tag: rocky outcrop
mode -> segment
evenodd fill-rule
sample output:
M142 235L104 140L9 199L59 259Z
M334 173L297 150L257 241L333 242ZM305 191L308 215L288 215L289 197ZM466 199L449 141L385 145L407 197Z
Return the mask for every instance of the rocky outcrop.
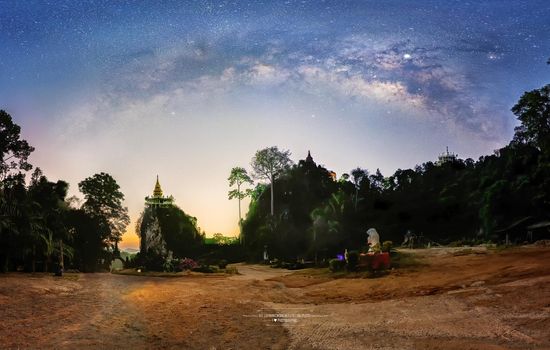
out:
M141 250L142 254L151 254L167 258L172 255L170 251L167 248L162 232L156 211L155 209L147 208L144 213L140 228Z

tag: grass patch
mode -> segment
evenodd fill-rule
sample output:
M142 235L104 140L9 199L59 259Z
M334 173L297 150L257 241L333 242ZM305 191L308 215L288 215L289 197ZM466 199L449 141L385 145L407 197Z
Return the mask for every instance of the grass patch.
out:
M472 254L479 255L484 255L488 253L488 250L484 250L469 248L466 248L458 250L454 252L453 251L453 256L457 256L472 255Z
M150 277L155 277L174 278L192 276L216 276L235 275L239 273L236 267L228 267L225 269L220 269L215 272L211 273L205 273L193 271L171 272L145 271L139 272L134 269L128 269L113 271L112 274L125 275L135 276Z
M461 256L473 254L475 252L470 248L463 248L465 249L461 249L454 252L453 253L452 255L455 256Z
M509 250L513 248L513 247L514 246L501 244L502 245L496 245L486 248L490 251L495 253L499 253L504 251Z
M224 270L225 274L232 275L236 275L240 274L235 266L227 266Z
M390 269L385 270L383 269L375 271L364 269L357 271L349 271L345 270L331 272L329 268L309 268L297 271L287 276L291 276L315 278L340 279L343 278L373 278L382 277L388 275L392 269L412 269L422 267L428 265L416 254L397 251L391 252L391 264Z
M75 273L64 273L62 277L64 279L72 281L77 281L79 279L79 275Z
M298 276L317 277L324 277L328 276L332 274L328 268L308 268L294 271L288 276Z
M146 271L138 272L137 270L133 269L125 269L123 270L119 270L113 271L110 273L121 275L141 276L146 277L183 277L191 275L191 273L187 272L164 272L150 271Z
M415 254L408 253L402 252L396 252L391 254L391 266L395 268L413 268L427 265Z

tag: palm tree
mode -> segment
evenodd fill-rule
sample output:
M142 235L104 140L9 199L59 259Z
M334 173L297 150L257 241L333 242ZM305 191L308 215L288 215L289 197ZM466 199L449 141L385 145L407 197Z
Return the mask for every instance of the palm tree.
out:
M51 230L47 229L46 230L47 234L41 234L40 237L43 240L44 244L44 249L43 253L44 253L46 257L46 261L44 265L44 272L48 272L48 267L51 263L51 259L55 249L55 246L53 238L53 234Z
M228 194L229 199L238 198L239 218L239 236L241 239L242 244L242 239L241 235L242 233L242 229L241 200L243 199L251 194L251 190L242 191L240 187L244 184L253 184L252 180L245 169L241 167L235 167L231 169L230 177L228 177L229 185L230 187L236 185L237 189L230 190Z
M44 267L44 272L48 272L48 266L52 261L52 256L59 255L60 266L63 267L63 256L67 256L70 258L72 258L74 254L73 248L63 243L63 239L60 238L59 240L54 239L53 233L50 229L46 229L46 234L41 234L40 236L44 243L44 253L46 257L46 263Z

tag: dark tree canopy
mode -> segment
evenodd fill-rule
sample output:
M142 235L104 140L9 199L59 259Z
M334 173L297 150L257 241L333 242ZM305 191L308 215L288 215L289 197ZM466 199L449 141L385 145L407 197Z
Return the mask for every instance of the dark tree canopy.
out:
M102 172L87 178L78 184L80 191L84 194L85 200L82 206L84 210L94 216L104 218L108 226L110 234L109 241L116 244L120 239L126 228L129 223L127 208L122 205L124 198L124 194L120 191L120 187L111 175Z
M20 139L20 133L21 129L19 125L13 123L12 118L8 113L3 110L0 110L0 180L4 180L11 170L18 170L27 171L32 169L32 165L27 161L29 156L34 150L34 148L28 144L26 140Z
M514 140L518 142L529 143L540 149L546 154L550 154L550 84L538 89L524 93L516 105L511 109L521 123L521 125L515 128L515 133Z
M338 181L333 180L326 169L316 166L310 155L297 165L278 174L285 174L274 179L271 188L280 208L276 216L269 215L269 198L261 188L254 192L248 213L243 225L243 233L246 237L246 246L253 259L257 259L266 245L272 257L285 259L331 257L345 249L361 249L366 240L365 231L370 227L376 227L384 240L400 243L406 232L421 237L423 241L439 243L503 241L505 233L515 233L513 239L521 243L527 239L525 227L518 231L518 224L550 221L550 108L550 84L542 88L525 93L512 110L520 122L512 142L489 156L482 156L478 161L457 159L434 163L429 161L410 169L397 169L393 175L385 177L378 169L370 176L368 171L360 168L353 169L350 175L343 173Z
M101 217L91 215L82 209L70 209L67 215L67 224L72 234L72 241L69 243L75 248L75 255L73 261L75 267L84 272L95 272L99 266L99 260L102 258L107 258L106 249L110 247L106 244L109 238L109 232L108 227Z

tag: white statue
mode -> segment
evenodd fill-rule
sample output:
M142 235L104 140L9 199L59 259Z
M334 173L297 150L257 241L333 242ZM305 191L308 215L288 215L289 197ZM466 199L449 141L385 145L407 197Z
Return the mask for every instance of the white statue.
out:
M369 248L368 252L380 252L380 247L381 249L380 242L380 238L378 233L375 228L370 228L367 232L368 236L368 240L367 241Z

